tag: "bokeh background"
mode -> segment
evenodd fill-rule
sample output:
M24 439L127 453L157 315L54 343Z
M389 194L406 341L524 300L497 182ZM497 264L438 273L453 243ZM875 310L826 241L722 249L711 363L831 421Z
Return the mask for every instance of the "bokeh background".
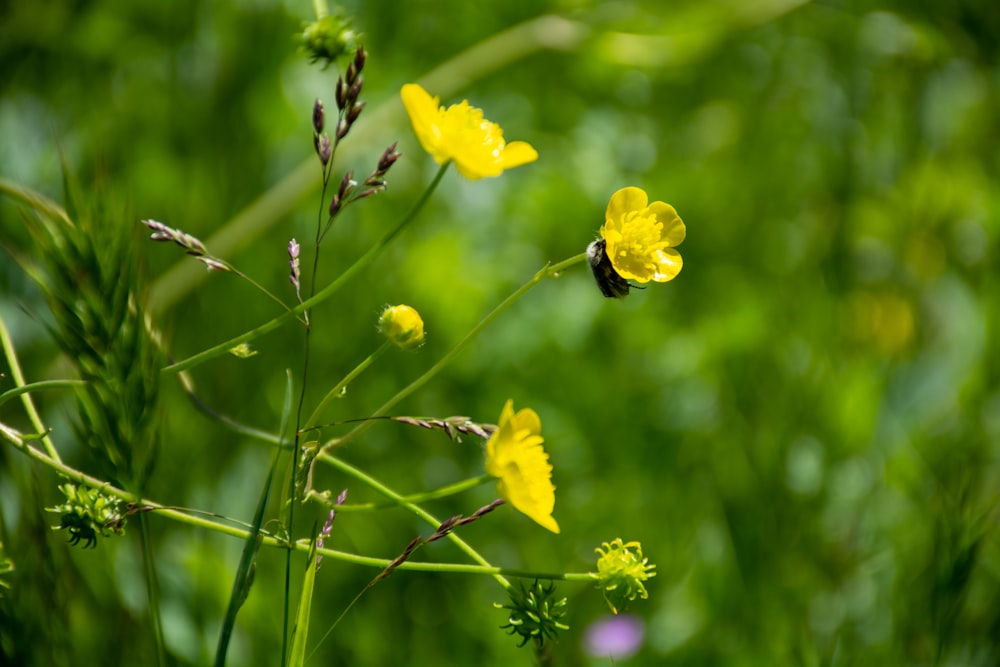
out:
M539 412L555 475L560 536L550 534L507 507L462 531L495 564L548 572L593 570L595 547L615 537L640 541L658 573L632 611L646 627L645 643L621 665L993 665L1000 661L1000 544L997 539L1000 436L997 242L1000 225L1000 9L993 0L909 1L437 2L344 2L369 53L363 96L369 106L344 146L337 171L368 172L386 145L398 140L404 156L390 174L388 192L350 208L326 241L319 282L330 281L408 210L437 169L413 138L398 99L399 87L447 63L427 84L448 103L468 98L515 139L532 142L541 159L497 178L471 183L450 172L420 218L379 259L314 314L313 402L380 343L374 323L385 303L410 303L425 317L428 343L416 353L389 352L334 404L329 420L366 416L441 357L486 313L545 263L580 253L595 235L611 192L633 184L674 205L689 227L681 276L618 301L602 299L584 266L537 286L394 414L496 419L506 399ZM125 230L148 216L193 233L261 283L290 299L285 248L289 238L311 239L320 202L309 120L314 97L333 107L334 68L324 71L297 51L294 36L313 11L310 2L104 2L4 3L0 12L0 175L61 198L60 158L84 185L100 182ZM9 664L154 664L155 655L135 531L86 551L68 546L43 508L60 502L56 476L5 445L0 448L0 500L5 550L16 566L3 593L2 654ZM531 665L533 655L501 631L503 593L491 578L399 572L364 596L316 652L311 664ZM249 520L271 455L267 446L234 434L193 408L171 378L162 385L161 453L147 493L154 499ZM238 540L151 518L170 665L210 663L242 544ZM274 317L276 306L230 275L210 274L172 245L138 242L133 257L151 277L150 305L174 355L181 359ZM386 422L368 430L342 454L401 492L414 492L481 473L481 444ZM301 330L291 326L256 340L252 359L218 358L192 371L199 392L210 405L257 427L277 430L287 368L301 368ZM65 376L40 293L6 253L0 261L0 306L30 380ZM278 664L283 553L263 550L251 596L239 617L229 664ZM328 546L391 559L424 525L402 510L340 516ZM608 610L590 585L562 583L572 627L553 648L554 665L608 665L612 659L587 654L584 632ZM310 637L317 640L375 571L326 561L318 577ZM66 460L87 471L89 454L74 441L69 397L53 393L38 397ZM0 201L0 237L5 247L31 254L19 208ZM429 506L439 516L471 512L494 497L486 488ZM315 483L361 502L377 496L322 467ZM464 561L444 540L418 552L416 559ZM0 421L28 429L16 400L0 410ZM302 527L324 514L310 506Z

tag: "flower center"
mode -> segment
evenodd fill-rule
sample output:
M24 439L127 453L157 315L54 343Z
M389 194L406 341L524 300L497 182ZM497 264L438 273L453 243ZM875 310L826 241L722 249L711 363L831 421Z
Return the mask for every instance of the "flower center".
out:
M501 128L496 124L488 120L484 119L482 110L468 105L467 100L449 107L441 113L441 125L445 135L450 137L456 144L461 146L463 151L472 151L498 158L502 152L505 146Z
M651 253L666 246L665 242L661 241L662 223L656 222L655 216L645 215L639 211L633 211L625 214L621 227L621 237L618 244L618 255L623 258L629 255L637 257Z

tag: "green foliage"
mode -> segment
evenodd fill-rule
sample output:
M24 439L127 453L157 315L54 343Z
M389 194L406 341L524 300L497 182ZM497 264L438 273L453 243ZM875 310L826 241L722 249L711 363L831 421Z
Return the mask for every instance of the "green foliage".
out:
M547 535L515 512L496 512L463 530L494 563L554 571L587 569L594 544L616 534L639 542L658 572L631 611L646 620L647 643L628 664L834 665L997 664L1000 586L995 490L1000 482L1000 288L996 280L1000 155L999 15L992 2L549 2L544 9L558 15L518 42L484 41L537 15L539 3L379 2L348 5L367 52L364 113L337 154L334 182L350 167L364 175L391 141L403 152L384 194L350 208L327 235L331 254L319 281L334 279L402 217L437 169L413 138L398 101L399 87L478 44L435 81L445 104L467 98L539 151L538 163L472 185L449 173L417 223L313 315L311 406L381 343L374 323L385 304L410 303L426 323L425 345L411 354L392 350L331 404L326 423L370 414L449 351L477 321L546 262L582 252L596 235L610 193L632 184L675 206L688 228L682 272L673 283L633 291L625 301L603 300L584 266L538 286L392 413L489 420L508 397L539 412L553 469L561 536ZM0 174L55 196L62 187L61 152L82 185L69 226L52 211L37 217L0 198L0 244L44 280L38 291L15 262L0 261L0 310L32 381L78 373L88 388L35 397L73 466L141 488L148 497L251 521L272 451L200 414L159 368L234 337L282 312L245 283L139 237L138 218L153 217L190 233L290 303L286 243L311 238L321 177L309 142L316 96L332 107L336 69L311 68L294 43L310 7L262 3L158 4L106 0L87 4L15 3L0 11ZM2 544L11 562L0 606L0 652L12 664L153 664L155 651L136 548L130 537L71 552L41 509L59 503L56 477L3 443L0 449ZM496 584L483 578L399 570L366 594L306 663L508 665L531 661L498 627ZM214 654L242 544L234 538L150 516L167 649L174 664L207 664ZM208 407L262 430L274 430L283 409L286 368L301 368L301 329L288 325L253 340L254 357L220 356L185 377ZM365 430L341 454L403 493L415 493L481 470L479 442L385 419ZM261 548L254 585L233 629L230 664L279 664L284 552ZM393 558L419 525L403 510L358 515L344 509L326 546ZM310 634L318 637L372 578L373 569L326 561L315 577ZM607 607L583 585L551 650L554 664L609 664L585 655L580 638ZM352 503L385 502L337 469L314 468L316 490L351 487ZM466 515L493 498L487 487L430 506L440 516ZM441 539L416 553L429 560L462 559L456 547ZM34 433L13 399L0 407L0 422ZM171 359L162 359L143 322L148 312L162 329ZM327 508L304 505L296 524L321 523Z
M141 263L133 255L138 238L133 221L122 213L106 210L113 198L102 192L91 193L88 200L75 192L75 185L67 176L68 212L54 215L35 208L25 217L34 242L32 257L24 256L21 262L37 282L47 302L57 329L52 334L84 383L76 393L78 422L74 424L77 440L91 448L101 475L112 483L138 488L150 473L155 460L157 404L162 357L146 327L142 305Z

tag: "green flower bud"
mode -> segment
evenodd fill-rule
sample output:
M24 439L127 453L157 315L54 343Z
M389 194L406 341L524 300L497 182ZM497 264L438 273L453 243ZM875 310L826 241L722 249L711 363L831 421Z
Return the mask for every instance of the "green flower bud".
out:
M528 588L521 582L518 588L510 587L507 591L510 597L510 604L504 605L494 603L495 607L510 610L508 622L500 628L512 635L518 635L521 639L519 646L524 646L528 641L532 641L541 648L546 640L555 641L560 630L568 630L569 626L562 622L567 612L567 599L555 597L555 585L551 581L546 586L537 580Z
M349 27L349 22L345 17L334 15L328 15L318 20L305 24L302 32L299 36L300 44L309 57L311 62L324 61L324 66L334 62L340 57L354 48L357 37L357 33Z
M603 547L595 550L599 555L597 563L598 573L591 575L598 579L598 586L603 592L605 599L613 613L617 614L636 598L645 599L649 596L643 582L655 575L655 565L648 563L648 559L643 557L641 544L636 541L625 543L619 537L609 543L603 543Z

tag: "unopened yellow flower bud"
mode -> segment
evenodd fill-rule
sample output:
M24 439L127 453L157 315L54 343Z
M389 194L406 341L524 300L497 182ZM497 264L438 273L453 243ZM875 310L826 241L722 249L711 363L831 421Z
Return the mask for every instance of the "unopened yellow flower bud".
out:
M405 305L389 306L383 312L379 321L379 326L383 335L399 347L403 349L412 349L421 345L424 340L424 324L418 312L410 306Z

